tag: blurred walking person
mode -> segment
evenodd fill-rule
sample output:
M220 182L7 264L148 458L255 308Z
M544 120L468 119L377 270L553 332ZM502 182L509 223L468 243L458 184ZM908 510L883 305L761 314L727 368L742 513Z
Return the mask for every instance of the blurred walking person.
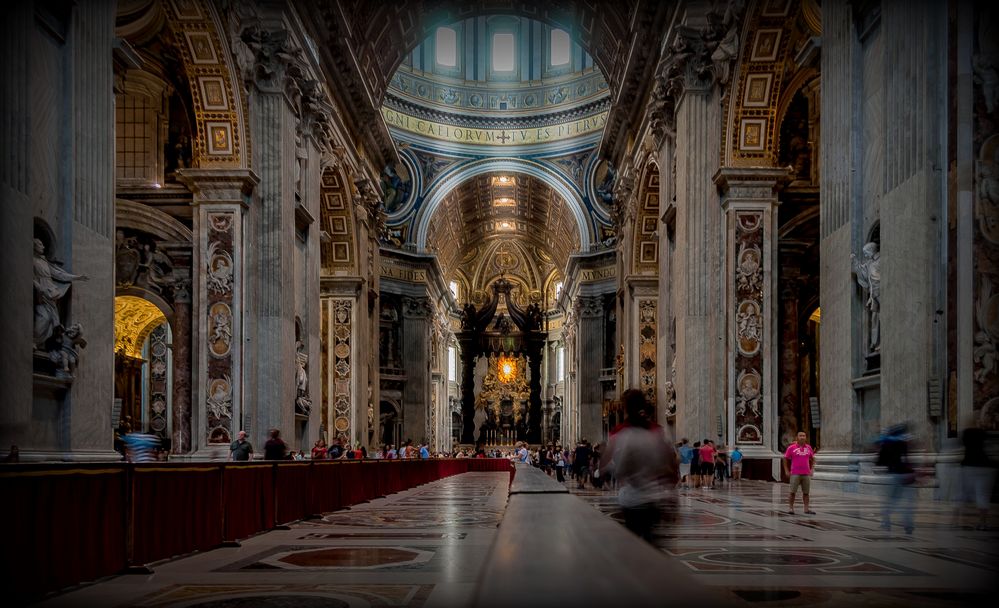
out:
M962 492L965 503L969 502L973 499L978 512L977 530L988 530L988 514L996 473L995 464L989 457L986 451L987 432L982 428L970 427L963 431L962 438L965 448L965 456L961 463L961 474Z
M887 468L887 473L891 479L891 490L882 510L882 529L891 530L892 513L901 509L903 528L908 535L914 531L913 515L913 490L910 486L915 482L915 473L908 460L908 444L911 439L907 425L903 423L888 428L878 439L879 455L876 464Z
M630 389L621 396L626 410L627 421L613 430L601 460L599 469L609 471L618 483L618 502L623 511L626 527L637 535L651 542L653 529L662 517L661 506L678 482L679 456L662 427L652 421L654 413L640 390Z
M281 438L279 429L272 429L269 433L269 438L264 447L264 460L285 460L287 446Z
M126 451L125 456L127 462L140 463L157 461L157 450L160 444L160 437L154 434L132 432L125 435L122 439Z

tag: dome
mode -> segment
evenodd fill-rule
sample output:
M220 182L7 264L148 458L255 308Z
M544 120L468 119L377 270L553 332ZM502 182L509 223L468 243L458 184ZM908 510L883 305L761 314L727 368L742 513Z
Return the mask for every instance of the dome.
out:
M473 17L439 27L407 56L390 81L382 109L388 123L394 130L470 145L532 145L593 134L599 136L610 101L607 83L591 57L572 38L571 32L533 19L501 15Z

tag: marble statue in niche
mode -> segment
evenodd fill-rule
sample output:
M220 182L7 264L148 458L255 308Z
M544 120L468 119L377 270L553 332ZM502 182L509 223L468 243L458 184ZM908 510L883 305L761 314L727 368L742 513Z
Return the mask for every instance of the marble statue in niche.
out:
M36 238L34 242L34 275L33 284L35 297L34 320L34 343L36 348L43 349L46 343L57 333L66 331L57 306L58 302L65 297L72 282L76 280L87 281L87 275L75 275L64 270L45 256L45 246L41 240ZM75 324L79 331L79 324Z
M297 413L308 415L311 411L312 401L308 396L308 375L307 371L308 359L308 355L302 342L298 342L296 346L296 382L297 394L295 402L295 408Z
M858 260L855 254L851 254L851 260L853 271L857 278L858 283L864 290L867 297L865 304L870 313L869 336L869 352L878 352L880 348L879 313L880 307L880 256L878 244L874 242L869 242L863 246L863 260Z
M82 328L79 323L75 323L58 332L58 340L55 347L49 351L49 359L57 365L56 376L62 378L72 377L76 367L79 357L77 348L86 348L86 341L82 336Z

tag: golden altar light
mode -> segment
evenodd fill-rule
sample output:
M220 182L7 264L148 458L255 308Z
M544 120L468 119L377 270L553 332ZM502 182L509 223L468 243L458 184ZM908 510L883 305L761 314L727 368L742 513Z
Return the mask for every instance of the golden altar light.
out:
M517 366L516 358L501 356L498 362L498 378L500 382L505 384L511 382L516 378Z

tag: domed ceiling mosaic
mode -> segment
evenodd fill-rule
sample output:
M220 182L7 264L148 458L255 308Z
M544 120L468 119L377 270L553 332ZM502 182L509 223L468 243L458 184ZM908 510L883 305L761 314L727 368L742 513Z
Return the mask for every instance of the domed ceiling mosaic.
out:
M514 282L521 300L545 301L573 254L600 243L610 215L593 197L597 146L603 133L611 98L605 77L568 30L522 16L480 15L441 25L406 56L388 84L381 111L399 150L402 163L386 168L383 183L393 184L391 200L385 202L393 245L435 253L447 278L461 283L464 296L475 301L494 279L502 275Z

